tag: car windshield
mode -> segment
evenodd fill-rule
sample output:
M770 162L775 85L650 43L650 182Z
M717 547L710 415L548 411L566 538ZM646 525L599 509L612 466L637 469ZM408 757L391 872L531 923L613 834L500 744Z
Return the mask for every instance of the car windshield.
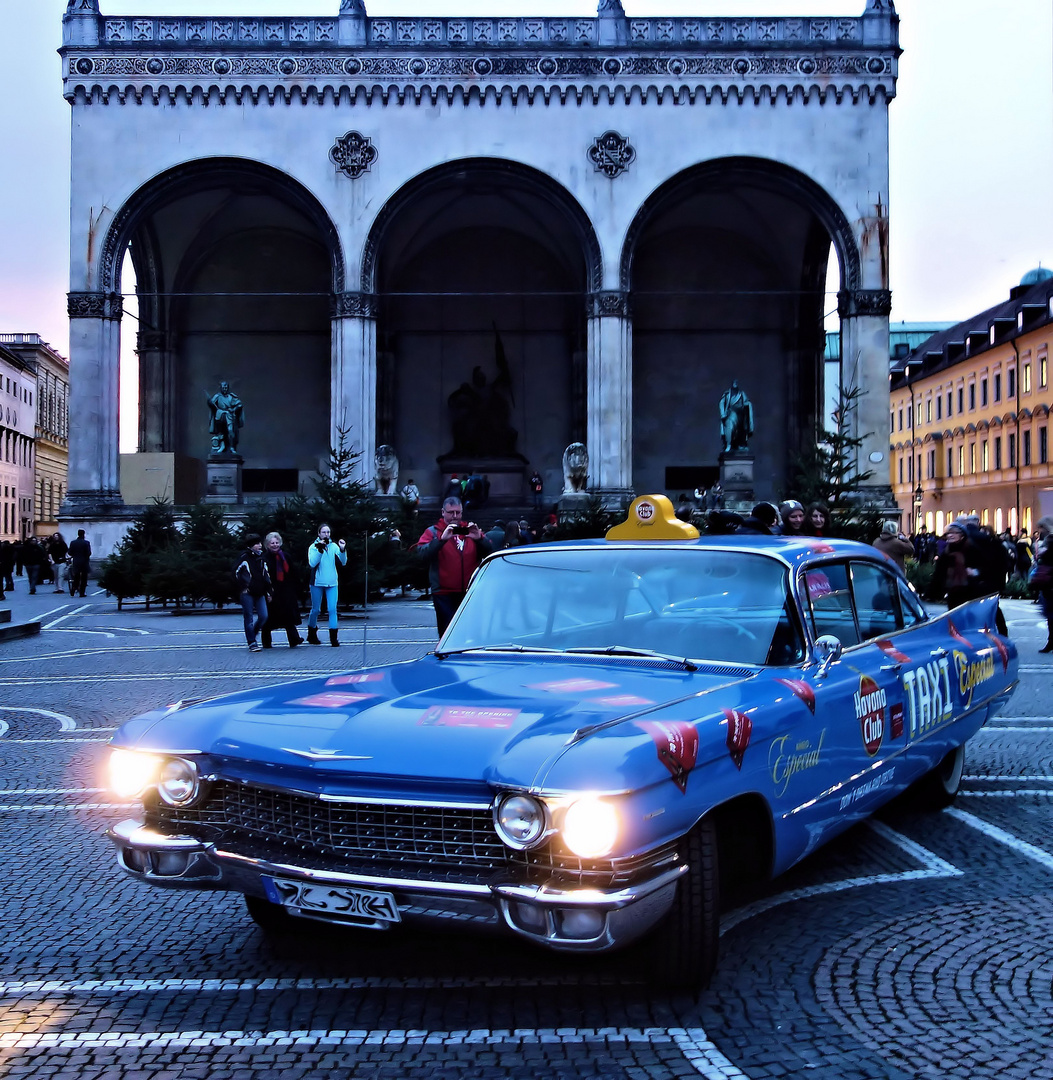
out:
M671 656L751 664L789 664L803 659L803 646L788 604L787 569L774 559L760 555L695 548L621 548L596 546L582 549L547 547L533 548L490 561L479 574L442 643L441 652L509 647L513 650L648 650Z

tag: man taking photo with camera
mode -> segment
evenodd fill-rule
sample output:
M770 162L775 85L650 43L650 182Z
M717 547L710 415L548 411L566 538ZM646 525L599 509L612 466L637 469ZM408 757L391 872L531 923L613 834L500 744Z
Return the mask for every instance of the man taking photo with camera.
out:
M492 546L475 522L462 522L463 508L461 500L452 496L444 499L441 520L423 533L417 543L417 552L429 570L430 585L439 636L445 631L465 594L471 577L483 558L492 551Z

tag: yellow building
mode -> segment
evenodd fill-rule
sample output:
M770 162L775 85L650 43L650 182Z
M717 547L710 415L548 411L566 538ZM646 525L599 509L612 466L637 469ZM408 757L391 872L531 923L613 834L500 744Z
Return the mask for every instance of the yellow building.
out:
M1049 462L1049 410L1053 403L1048 358L1053 331L1053 272L1041 268L1025 275L1008 300L932 337L893 368L890 380L890 465L892 486L907 532L924 526L938 533L961 514L975 514L997 531L1030 532L1039 517L1053 512L1053 483Z
M0 343L21 358L35 374L35 431L34 448L35 470L32 492L32 530L36 536L48 536L59 530L58 513L68 487L69 381L69 362L36 333L5 333L0 335Z

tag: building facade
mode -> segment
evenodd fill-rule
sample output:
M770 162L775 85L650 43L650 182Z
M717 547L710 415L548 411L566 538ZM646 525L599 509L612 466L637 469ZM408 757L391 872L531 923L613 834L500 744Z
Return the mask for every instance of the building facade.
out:
M961 514L974 514L998 531L1031 532L1038 517L1053 513L1053 482L1049 461L1049 413L1053 398L1049 375L1050 346L1053 341L1053 272L1032 270L1011 292L1009 299L933 337L896 366L891 377L889 422L891 482L905 524L939 532Z
M33 533L33 482L35 462L34 437L34 411L37 399L35 372L29 363L0 340L0 539L12 541L23 539Z
M775 495L792 454L811 440L824 397L826 266L836 253L845 383L884 388L888 367L888 108L897 84L898 20L891 0L868 0L858 18L631 18L618 0L600 0L596 18L370 18L360 0L334 0L332 18L106 17L95 0L70 0L62 28L64 92L73 113L70 295L72 386L71 473L64 517L100 532L122 518L117 396L125 256L130 255L138 304L139 451L203 466L210 453L207 400L224 380L242 401L245 490L289 491L321 467L342 435L360 452L361 479L371 479L377 447L391 447L425 493L440 491L444 473L479 468L514 488L536 466L549 493L562 489L561 455L571 441L588 445L590 489L621 498L635 490L669 490L670 476L716 468L720 447L717 402L736 378L762 420L751 443L758 494ZM871 464L885 460L884 394L866 395L856 420Z
M34 531L37 535L50 535L59 529L58 515L68 487L69 451L69 362L36 333L0 334L0 340L29 364L36 377L34 503L33 507Z

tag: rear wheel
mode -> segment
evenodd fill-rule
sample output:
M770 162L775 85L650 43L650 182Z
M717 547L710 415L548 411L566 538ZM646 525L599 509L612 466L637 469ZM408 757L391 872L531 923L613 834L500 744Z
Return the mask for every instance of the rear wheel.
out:
M673 988L696 990L707 987L716 966L719 943L719 865L716 827L712 819L704 819L682 840L681 854L688 867L678 883L675 900L667 917L644 945L649 950L652 981L657 985Z
M942 760L937 767L921 778L915 785L915 793L922 808L930 810L941 810L952 805L959 790L965 761L965 747L962 745L949 752Z

